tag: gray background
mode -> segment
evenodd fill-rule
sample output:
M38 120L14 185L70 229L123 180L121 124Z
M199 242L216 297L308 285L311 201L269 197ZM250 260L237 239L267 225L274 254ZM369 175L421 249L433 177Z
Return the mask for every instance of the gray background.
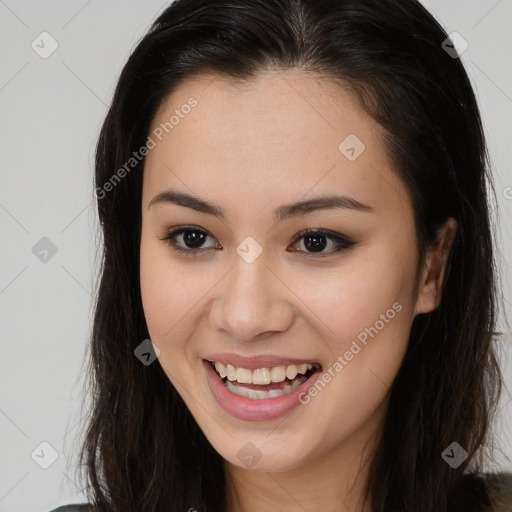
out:
M91 298L96 271L95 260L100 240L93 199L92 172L94 145L120 69L135 44L167 1L28 1L0 0L0 112L0 174L0 221L2 237L0 291L2 356L0 360L0 512L45 512L60 504L85 501L73 481L77 428L81 412L84 355L92 318ZM511 270L512 240L509 225L512 214L511 130L512 102L512 81L510 61L512 50L512 0L440 0L424 2L435 14L449 33L457 30L470 45L461 57L475 86L482 110L494 169L500 213L497 232L502 253L502 283L505 296L503 307L509 318L512 308ZM512 432L505 427L512 422L512 402L505 391L496 430L506 456L512 455ZM506 334L498 340L508 387L512 382L512 356L510 331L501 315L499 325ZM58 44L58 49L45 60L30 45L46 30ZM44 253L34 254L33 249L46 236L58 251L41 262ZM49 443L58 457L46 470L39 466L52 462L52 449L41 442ZM512 470L512 464L499 455L500 466ZM50 39L45 39L45 52L50 48Z

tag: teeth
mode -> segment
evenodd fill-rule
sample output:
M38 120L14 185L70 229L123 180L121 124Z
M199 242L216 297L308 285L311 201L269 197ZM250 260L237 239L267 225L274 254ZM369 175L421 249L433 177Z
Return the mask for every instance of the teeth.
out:
M218 373L220 374L221 378L227 377L226 376L226 369L222 363L216 362L215 364L215 368Z
M229 381L233 381L236 380L236 370L232 365L228 364L226 367L226 375ZM221 364L221 368L222 368L222 364L220 363L218 364Z
M235 367L229 364L225 365L220 362L215 362L214 366L221 378L227 377L227 380L232 382L235 381L246 384L267 385L272 382L277 383L282 382L287 378L291 380L295 379L298 374L303 375L313 368L313 364L304 364L298 365L280 366L269 368L260 368L253 370L239 367Z
M269 369L265 368L261 368L263 369L257 369L252 372L248 370L252 375L252 383L255 384L262 385L266 385L270 383L271 381L270 373Z
M297 366L293 365L291 365L286 368L286 377L291 380L293 380L296 376L298 372L298 370Z
M304 374L306 373L308 369L308 365L307 364L297 365L298 373L300 374Z
M236 371L236 378L237 382L242 383L251 384L252 382L252 371L248 369L242 368L237 368Z
M285 380L286 378L286 367L282 366L278 366L271 369L270 373L270 377L272 382L281 382Z
M288 384L282 389L276 389L268 391L245 388L234 385L229 380L225 382L226 387L233 393L243 397L258 400L277 397L288 394L308 379L304 376L301 376L290 384Z

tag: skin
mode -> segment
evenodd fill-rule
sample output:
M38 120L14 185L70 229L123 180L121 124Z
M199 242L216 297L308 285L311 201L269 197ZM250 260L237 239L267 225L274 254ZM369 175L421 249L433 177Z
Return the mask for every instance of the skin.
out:
M143 183L140 267L143 305L151 340L161 350L158 361L182 397L211 444L225 460L231 511L367 511L361 499L368 463L386 413L390 387L404 357L414 315L431 311L439 304L444 266L457 224L451 218L439 231L439 244L430 250L417 284L415 279L418 261L411 201L406 187L393 170L382 141L380 128L359 106L350 92L322 77L297 70L263 72L248 81L239 84L222 77L204 75L186 81L166 99L155 116L150 131L154 130L192 97L199 103L147 155ZM233 418L216 403L207 384L201 359L217 351L247 355L271 354L319 361L324 371L348 351L357 335L374 324L397 302L402 308L307 405L301 405L286 416L273 421L249 422ZM271 215L275 207L334 193L349 196L372 207L373 212L344 209L322 210L276 222ZM293 244L294 235L307 229L325 229L351 238L356 245L321 258L300 240ZM195 225L208 233L202 255L194 258L178 253L163 238L173 227ZM156 194L171 188L219 205L227 211L225 220L175 204L148 205ZM349 134L355 134L367 147L355 161L349 161L337 148ZM237 246L250 235L264 250L250 265L236 253ZM253 468L246 467L236 455L250 440L262 456ZM336 241L328 239L324 254L336 247ZM180 234L175 241L184 248L187 240Z

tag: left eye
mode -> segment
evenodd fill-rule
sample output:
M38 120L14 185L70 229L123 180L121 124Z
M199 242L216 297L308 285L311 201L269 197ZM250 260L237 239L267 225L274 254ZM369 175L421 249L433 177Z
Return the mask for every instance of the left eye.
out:
M294 240L294 244L300 241L303 246L306 247L307 251L298 251L304 252L309 256L313 256L317 255L321 257L330 255L352 247L355 243L355 242L340 234L319 230L309 230L297 234ZM331 247L329 251L324 251L329 245L329 240L331 243Z
M308 230L297 234L292 243L292 247L300 242L307 250L295 249L286 249L295 252L303 252L310 256L317 256L321 257L330 255L351 247L356 243L340 234L319 230ZM160 239L166 241L175 251L192 256L199 256L203 251L211 249L222 249L220 243L214 240L207 232L200 228L193 226L184 226L170 232ZM203 245L208 238L212 238L212 243L206 247ZM324 251L327 247L328 251Z

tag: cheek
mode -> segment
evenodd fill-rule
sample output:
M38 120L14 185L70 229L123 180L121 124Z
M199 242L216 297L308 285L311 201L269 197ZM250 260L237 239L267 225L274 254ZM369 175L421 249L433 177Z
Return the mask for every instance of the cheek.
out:
M140 277L141 295L147 326L152 340L163 350L174 340L182 339L183 335L186 331L188 322L193 315L193 308L200 300L209 284L199 279L194 273L172 262L164 242L157 240L156 243L143 233L141 244L140 259Z
M169 279L168 264L161 254L147 238L143 233L142 237L140 255L140 282L142 303L147 324L152 340L156 341L164 336L166 331L170 328L172 319L168 317L168 312L175 296L173 292L173 286Z
M144 313L150 338L160 351L158 361L165 373L176 388L180 390L180 382L189 381L193 378L190 368L191 357L188 357L188 346L187 341L197 325L197 320L194 316L194 307L199 307L199 303L204 294L207 283L201 282L193 272L187 272L183 266L178 266L172 262L167 249L160 240L154 241L143 234L142 238L140 256L140 277L141 295Z
M327 386L331 391L324 394L320 400L326 408L335 401L336 405L332 410L332 415L336 417L335 424L343 424L348 429L355 427L357 421L371 414L385 397L400 367L407 348L414 312L413 295L415 271L414 250L407 259L392 243L382 245L380 250L372 248L371 257L360 256L330 273L329 278L321 281L312 279L298 291L320 320L315 322L322 334L322 341L329 354L329 360L324 370Z
M413 311L413 294L415 273L414 258L409 258L410 264L405 265L401 262L406 259L393 251L384 249L375 251L371 258L355 255L347 264L343 264L323 276L313 274L307 278L296 279L294 288L301 299L314 313L323 325L322 330L333 346L339 346L338 352L345 349L346 345L364 329L374 325L384 315L392 320L385 325L388 332L393 329L387 328L392 325L399 330L408 329ZM398 316L392 306L399 302L401 311Z
M331 392L325 393L320 401L325 400L325 407L329 406L327 400L332 400L337 404L332 410L332 414L348 429L356 426L357 421L370 415L385 397L399 369L407 348L414 313L413 294L415 270L415 262L412 251L407 264L402 264L404 257L399 257L397 250L389 245L381 251L375 251L371 259L362 257L348 265L343 270L332 274L322 287L304 301L315 305L315 311L325 323L324 342L329 350L331 359L328 367L324 371Z

